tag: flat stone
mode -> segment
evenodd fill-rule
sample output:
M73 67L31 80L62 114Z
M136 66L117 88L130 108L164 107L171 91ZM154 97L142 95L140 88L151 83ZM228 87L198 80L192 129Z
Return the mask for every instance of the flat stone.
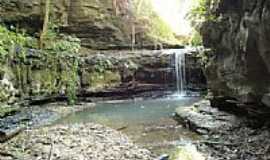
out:
M209 101L203 100L193 105L195 106L180 107L176 109L176 115L177 119L187 124L190 129L200 134L206 134L209 132L217 132L222 128L223 131L225 129L228 130L233 127L239 123L236 116L227 113L222 111L220 111L216 108L211 107Z
M266 94L265 94L262 99L262 103L268 107L270 107L270 93Z

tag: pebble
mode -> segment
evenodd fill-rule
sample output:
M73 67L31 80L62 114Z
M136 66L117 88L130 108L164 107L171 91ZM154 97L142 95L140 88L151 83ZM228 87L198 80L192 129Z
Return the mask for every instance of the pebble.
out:
M48 155L50 155L50 151L52 151L52 159L65 160L126 160L153 160L154 158L151 152L145 149L139 147L129 140L128 137L117 131L107 127L97 124L91 123L83 124L61 125L32 130L27 133L23 133L10 141L4 144L0 144L1 150L10 153L15 153L11 151L19 151L23 159L36 159L38 156L40 160L48 160ZM1 160L6 160L5 157L0 157Z

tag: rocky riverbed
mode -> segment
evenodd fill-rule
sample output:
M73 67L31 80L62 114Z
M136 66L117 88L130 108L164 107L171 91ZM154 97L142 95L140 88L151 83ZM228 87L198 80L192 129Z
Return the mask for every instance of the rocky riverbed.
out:
M71 106L67 105L64 103L57 102L39 106L35 106L21 107L20 109L10 113L5 116L1 117L0 118L0 142L4 142L9 139L13 137L18 133L26 129L27 128L34 128L47 125L51 125L52 124L56 121L73 113L74 113L85 110L86 109L90 109L94 108L95 104L93 103L85 103L82 105L79 104Z
M196 143L198 149L208 157L208 160L222 160L226 159L231 160L255 160L259 159L262 160L266 160L270 159L270 132L269 127L256 120L248 118L244 115L240 116L237 116L231 113L225 112L218 108L214 108L210 106L210 102L207 100L203 100L192 106L188 107L181 107L177 109L176 114L176 119L181 123L185 124L189 129L202 135L202 139Z
M154 158L150 151L141 148L132 143L125 135L117 131L101 125L90 123L85 124L61 125L51 127L47 127L40 129L27 130L25 131L15 138L6 143L0 145L0 159L3 160L26 159L33 159L46 160L50 159L67 160L84 160L88 159L103 160L149 160Z

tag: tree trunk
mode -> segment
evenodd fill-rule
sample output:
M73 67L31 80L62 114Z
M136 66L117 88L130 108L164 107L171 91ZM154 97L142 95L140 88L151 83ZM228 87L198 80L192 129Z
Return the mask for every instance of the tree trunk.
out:
M46 0L45 9L45 13L43 27L40 37L39 48L42 49L44 48L44 39L47 33L49 22L50 6L51 0Z
M132 47L132 52L134 50L136 42L136 27L134 23L132 25L132 33L131 37L132 41L131 39L132 43L132 45L131 43Z

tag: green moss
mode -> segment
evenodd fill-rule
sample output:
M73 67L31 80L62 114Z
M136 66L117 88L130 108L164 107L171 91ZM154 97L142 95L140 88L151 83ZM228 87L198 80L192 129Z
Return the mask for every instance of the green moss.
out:
M198 34L200 33L196 31L196 30L194 30L191 37L191 42L189 43L193 46L201 46L202 44L202 38L200 34Z
M0 41L0 59L1 65L12 68L12 72L15 76L15 86L19 91L20 95L23 97L28 96L30 92L33 95L50 95L61 92L59 91L64 88L64 91L69 100L69 103L73 103L76 99L76 94L78 83L78 63L77 54L80 49L80 43L79 39L72 37L58 34L56 25L50 23L50 28L45 37L45 46L44 50L37 51L39 58L26 58L30 48L36 49L38 40L35 38L28 36L19 30L11 27L12 31L0 25L0 36L3 37ZM1 96L5 98L5 95Z
M11 106L0 104L0 118L3 117L4 117L11 114L16 112L19 111L19 107L17 106Z
M120 72L104 71L103 73L97 72L96 71L89 74L89 81L90 87L98 88L102 88L108 86L112 86L120 83L121 79L121 77L119 73Z
M50 94L51 93L56 92L57 88L56 84L55 86L57 76L56 75L53 71L46 69L42 70L37 70L32 72L32 80L33 94L36 95L44 93Z
M168 58L166 56L162 56L161 58L160 56L160 64L165 67L167 66L168 62Z

